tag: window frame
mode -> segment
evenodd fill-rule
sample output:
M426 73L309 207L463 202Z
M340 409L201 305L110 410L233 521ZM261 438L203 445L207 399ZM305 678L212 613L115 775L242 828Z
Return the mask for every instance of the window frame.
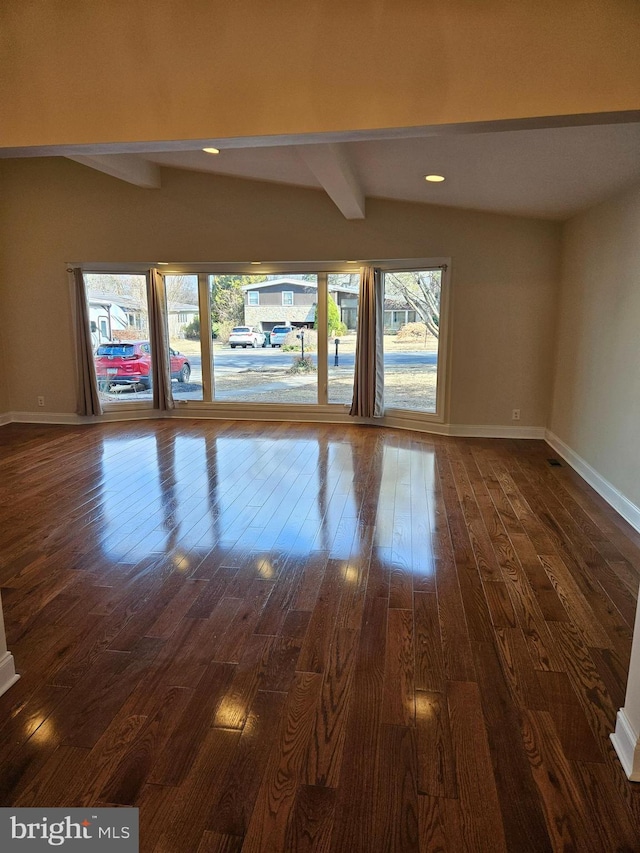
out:
M282 307L294 307L294 291L281 291L282 301ZM285 296L290 296L291 298L290 302L285 301Z
M258 290L247 290L247 307L260 307L260 294ZM252 297L256 297L254 302L251 301Z
M425 421L435 423L444 423L449 418L450 392L449 378L451 313L450 306L450 282L451 258L425 259L425 264L415 260L374 262L373 265L379 267L383 274L395 272L421 272L440 269L441 273L440 310L437 367L436 404L434 413L415 410L401 409L385 406L385 418L396 419Z
M356 273L365 265L380 268L382 272L442 269L441 312L441 332L438 351L438 374L435 413L401 409L387 408L383 417L375 420L378 425L416 429L433 424L447 423L449 416L450 398L451 300L451 257L440 256L427 258L362 260L355 265L344 261L264 263L260 272L268 275L313 274L317 276L318 290L318 327L327 328L327 314L328 274ZM364 420L348 416L349 406L328 402L328 342L323 334L318 336L317 371L318 398L316 403L263 403L215 401L214 374L211 368L211 338L201 330L203 400L178 400L170 416L210 416L222 418L276 420L299 417L319 422L336 419L340 422L358 423ZM221 262L168 264L158 269L161 275L197 274L199 283L199 316L210 316L209 276L237 273L248 275L256 275L255 265L249 261L229 263ZM112 274L133 275L146 274L155 264L123 263L67 262L67 268L80 267L85 274ZM106 414L130 411L155 411L149 401L102 403ZM69 273L69 291L72 312L75 317L73 294L73 276Z
M71 262L66 265L68 277L72 320L75 328L76 319L75 298L75 284L73 274L73 267L79 267L84 275L100 275L145 276L146 309L148 317L151 300L148 273L151 266L136 263L122 264L90 264ZM114 414L132 412L153 411L153 400L110 401L101 399L102 410L104 414L109 416ZM148 331L150 349L154 344L151 334L151 327ZM85 282L85 298L89 301L89 294ZM141 324L141 313L135 312ZM78 344L77 338L74 343L77 348ZM127 316L127 323L129 312L125 312ZM142 331L138 327L135 331Z

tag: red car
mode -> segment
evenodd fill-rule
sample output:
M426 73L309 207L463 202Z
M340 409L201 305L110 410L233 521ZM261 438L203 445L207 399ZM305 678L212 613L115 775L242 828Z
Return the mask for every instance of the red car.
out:
M150 344L147 340L139 342L112 342L99 345L95 355L95 364L98 383L101 388L106 390L112 385L137 385L148 390L151 386L151 355ZM170 348L171 377L182 383L188 382L191 372L191 368L187 358Z

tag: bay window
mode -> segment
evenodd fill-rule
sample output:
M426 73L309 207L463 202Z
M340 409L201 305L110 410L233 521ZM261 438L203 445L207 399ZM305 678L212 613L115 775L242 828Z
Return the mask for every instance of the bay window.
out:
M336 264L273 264L256 276L248 263L223 266L193 264L162 270L172 397L175 404L206 407L245 417L250 410L259 420L261 411L285 418L300 409L313 421L313 412L326 419L332 411L343 419L351 407L355 367L359 358L356 343L360 313L360 273ZM384 416L399 424L403 418L444 421L448 315L448 265L445 260L368 262L380 270L382 288L375 298L382 335L382 364L384 368ZM127 402L139 407L152 407L151 357L155 341L149 326L146 273L134 265L132 270L85 270L84 277L100 396L105 409L121 407Z

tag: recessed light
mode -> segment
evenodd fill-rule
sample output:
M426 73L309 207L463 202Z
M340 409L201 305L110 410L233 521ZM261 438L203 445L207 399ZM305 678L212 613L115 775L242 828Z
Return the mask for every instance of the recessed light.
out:
M206 147L202 149L203 151L209 154L219 154L220 150L214 147Z
M157 265L169 265L168 262L157 262Z
M347 260L346 263L350 264L354 264L358 263L358 261L352 260Z
M425 178L426 181L435 183L442 182L446 179L445 178L444 176L432 174L433 175L426 175Z
M262 262L257 261L253 261L252 263L251 261L251 265L261 265Z

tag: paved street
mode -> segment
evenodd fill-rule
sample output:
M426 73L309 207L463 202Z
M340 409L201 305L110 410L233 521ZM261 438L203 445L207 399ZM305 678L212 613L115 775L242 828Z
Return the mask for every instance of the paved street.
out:
M220 372L229 372L235 370L257 370L289 366L297 353L291 352L283 352L278 348L252 348L231 350L231 349L215 349L214 355L215 369ZM392 367L427 365L435 365L437 361L437 352L416 350L411 352L385 352L385 363ZM201 356L188 356L192 369L192 380L197 381L196 377L201 377ZM352 351L339 355L339 366L350 369L354 367L355 355ZM334 366L334 352L332 349L329 359L330 366ZM308 354L317 363L317 353Z

